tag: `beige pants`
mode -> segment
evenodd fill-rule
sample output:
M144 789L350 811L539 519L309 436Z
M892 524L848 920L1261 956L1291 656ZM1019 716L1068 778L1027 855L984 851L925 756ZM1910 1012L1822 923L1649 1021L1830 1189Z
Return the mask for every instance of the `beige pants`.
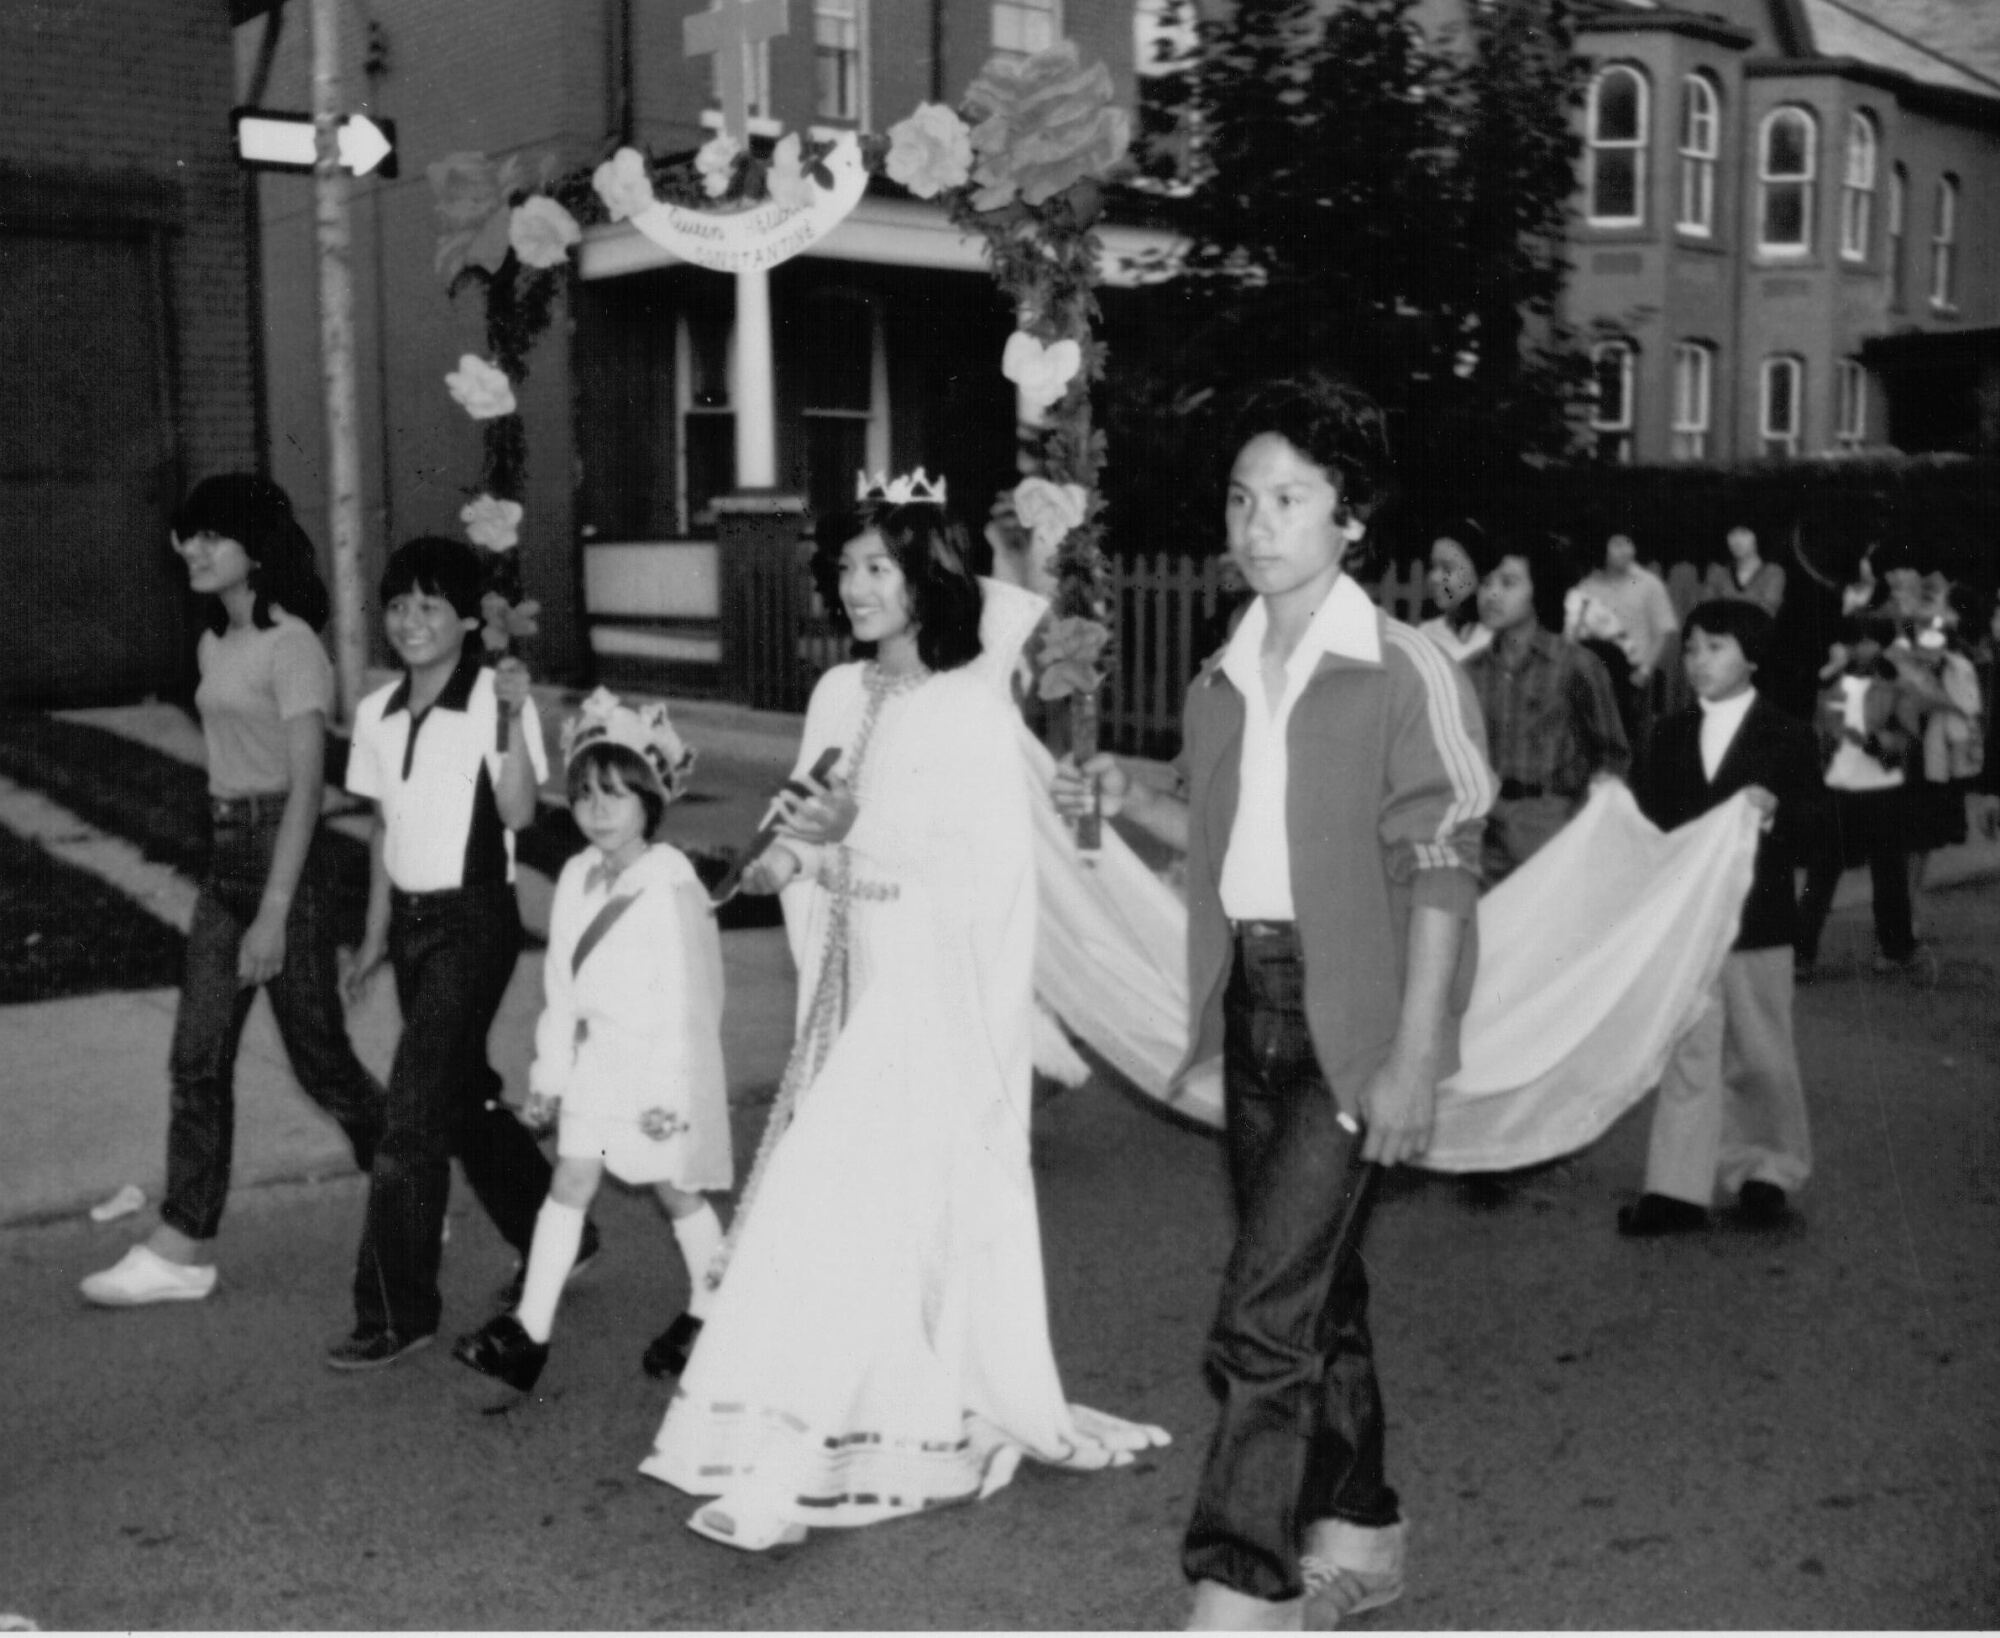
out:
M1718 1185L1731 1194L1753 1178L1795 1192L1811 1174L1811 1154L1807 1116L1792 1032L1793 950L1788 946L1731 953L1700 1017L1677 1044L1658 1089L1647 1159L1645 1190L1708 1207Z

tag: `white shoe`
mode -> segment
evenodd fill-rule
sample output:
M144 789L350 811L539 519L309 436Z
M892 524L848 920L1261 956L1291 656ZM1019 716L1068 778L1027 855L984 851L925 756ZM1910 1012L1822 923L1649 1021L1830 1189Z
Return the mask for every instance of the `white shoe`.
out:
M1261 1631L1301 1631L1303 1626L1304 1598L1268 1601L1239 1591L1224 1584L1209 1580L1200 1580L1194 1583L1191 1609L1184 1630Z
M1406 1587L1407 1519L1385 1527L1368 1528L1333 1519L1321 1519L1308 1525L1300 1564L1306 1587L1305 1626L1308 1631L1334 1631L1351 1617L1385 1606L1401 1597Z
M142 1244L132 1246L115 1266L85 1278L80 1285L81 1295L92 1304L110 1307L131 1307L169 1301L199 1301L210 1295L218 1279L214 1265L187 1265L171 1262Z

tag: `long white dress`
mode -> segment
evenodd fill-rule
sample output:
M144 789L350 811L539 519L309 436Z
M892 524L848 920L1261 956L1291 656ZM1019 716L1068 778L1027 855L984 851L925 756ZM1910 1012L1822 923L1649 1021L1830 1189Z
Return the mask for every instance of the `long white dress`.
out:
M811 850L812 882L786 889L800 965L798 1041L774 1117L782 1132L738 1213L737 1239L698 1346L641 1471L696 1495L725 1495L814 1527L858 1525L980 1496L1006 1482L1022 1454L1072 1468L1112 1466L1165 1435L1066 1403L1051 1352L1028 1145L1036 904L1028 782L1012 706L990 676L961 669L900 687L859 663L828 672L810 701L798 768L838 745L859 815L843 844Z

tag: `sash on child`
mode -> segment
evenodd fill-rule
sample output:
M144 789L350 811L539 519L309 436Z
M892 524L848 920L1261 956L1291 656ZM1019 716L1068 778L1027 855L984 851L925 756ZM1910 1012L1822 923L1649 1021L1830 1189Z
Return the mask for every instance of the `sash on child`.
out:
M609 899L601 908L579 938L572 954L571 967L573 976L605 936L636 899L638 892Z

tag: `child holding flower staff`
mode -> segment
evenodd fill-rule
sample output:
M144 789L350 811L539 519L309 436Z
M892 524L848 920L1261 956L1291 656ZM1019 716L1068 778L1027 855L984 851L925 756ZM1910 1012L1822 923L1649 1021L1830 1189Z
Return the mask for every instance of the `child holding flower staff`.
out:
M670 1217L694 1287L688 1313L668 1334L692 1330L705 1311L705 1274L723 1238L716 1215L701 1193L730 1186L732 1161L720 1033L723 989L720 943L705 891L686 857L666 842L648 842L668 805L683 793L694 761L659 704L634 710L600 687L562 729L572 815L591 846L571 859L559 879L551 911L545 990L524 1118L532 1125L556 1120L559 1152L547 1199L539 1211L518 1305L457 1342L454 1358L523 1392L531 1390L546 1364L556 1307L581 1247L588 1208L607 1170L628 1184L652 1186Z

